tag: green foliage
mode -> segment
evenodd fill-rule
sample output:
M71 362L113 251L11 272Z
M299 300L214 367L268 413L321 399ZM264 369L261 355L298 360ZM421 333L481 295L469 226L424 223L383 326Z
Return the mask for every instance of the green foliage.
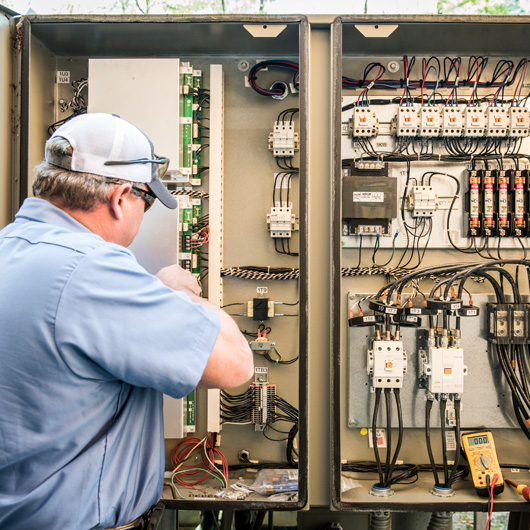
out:
M155 11L159 13L162 12L170 14L214 14L237 13L258 13L262 14L266 13L266 5L275 0L181 0L177 2L165 0L117 0L117 7L125 14L149 14Z
M165 2L163 3L165 12L173 14L182 14L205 13L221 14L226 12L225 0L185 0L176 4Z
M498 15L505 15L522 14L526 11L520 6L520 0L502 0L498 1L492 0L438 0L437 5L437 14L475 14Z

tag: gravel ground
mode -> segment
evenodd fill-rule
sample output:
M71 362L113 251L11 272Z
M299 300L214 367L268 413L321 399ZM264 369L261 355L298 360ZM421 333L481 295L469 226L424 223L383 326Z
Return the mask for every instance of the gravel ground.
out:
M459 512L453 514L453 530L486 530L479 528L474 529L474 517L473 512ZM509 512L499 512L497 513L493 513L490 526L490 530L506 530L508 526Z

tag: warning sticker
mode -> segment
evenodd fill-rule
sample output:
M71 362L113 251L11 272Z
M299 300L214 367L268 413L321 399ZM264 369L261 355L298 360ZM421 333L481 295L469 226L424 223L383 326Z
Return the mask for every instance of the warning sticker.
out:
M376 434L377 446L381 448L386 448L387 444L386 439L386 434L385 429L380 428L382 429L376 429ZM373 449L373 442L372 429L368 429L368 437L369 447Z
M353 191L353 202L376 202L380 203L384 202L384 192L365 192Z

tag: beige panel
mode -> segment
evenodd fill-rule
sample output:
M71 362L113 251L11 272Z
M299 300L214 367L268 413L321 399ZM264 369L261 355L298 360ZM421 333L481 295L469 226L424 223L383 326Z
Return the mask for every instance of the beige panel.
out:
M330 472L329 465L330 445L329 434L331 426L329 407L330 383L329 330L330 294L330 265L329 261L330 243L330 189L329 176L331 172L330 158L331 146L331 120L329 111L330 89L329 76L321 74L330 70L330 54L329 29L311 31L310 51L311 63L309 146L311 172L309 176L309 301L309 492L309 506L329 506L330 498Z
M54 94L56 89L55 79L56 67L56 60L54 55L36 39L32 44L30 58L30 83L29 106L29 150L28 165L29 171L28 196L31 196L31 186L33 179L33 168L44 158L44 146L48 137L47 128L57 120Z

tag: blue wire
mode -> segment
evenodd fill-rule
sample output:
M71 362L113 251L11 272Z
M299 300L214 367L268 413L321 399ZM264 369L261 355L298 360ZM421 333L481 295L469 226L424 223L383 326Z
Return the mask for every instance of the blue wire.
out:
M506 64L509 67L508 72L503 82L500 86L495 95L494 100L494 105L496 108L497 104L498 96L504 88L505 87L510 75L512 70L513 64L511 61L504 60L499 62L497 65L498 66L501 62ZM495 78L495 74L492 78L493 79ZM497 66L496 69L497 70Z
M425 73L425 77L426 79L431 69L435 69L434 70L436 74L436 83L435 87L432 92L427 101L427 106L430 106L430 103L431 99L436 92L438 88L439 80L439 71L434 67L436 66L432 65L427 69L426 75Z

